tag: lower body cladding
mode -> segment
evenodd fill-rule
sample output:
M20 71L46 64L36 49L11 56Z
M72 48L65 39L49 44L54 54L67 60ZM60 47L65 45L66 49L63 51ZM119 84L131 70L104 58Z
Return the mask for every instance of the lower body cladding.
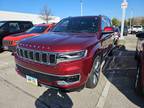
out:
M77 61L61 63L53 66L48 66L50 65L36 63L29 61L23 59L16 56L16 71L22 76L26 78L26 76L30 76L35 78L38 80L38 84L40 85L44 85L49 88L53 88L61 90L68 91L78 90L84 87L86 82L87 82L88 77L92 67L92 60L88 59L78 60Z

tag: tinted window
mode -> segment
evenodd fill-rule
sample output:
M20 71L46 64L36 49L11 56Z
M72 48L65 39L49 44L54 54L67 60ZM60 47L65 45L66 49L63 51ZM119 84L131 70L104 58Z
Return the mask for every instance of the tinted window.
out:
M142 26L132 26L135 28L142 28Z
M10 23L9 24L9 32L12 33L16 32L20 30L20 28L18 24L19 23L12 22Z
M4 25L6 23L4 22L0 22L0 27Z
M111 23L109 19L105 17L102 17L102 20L101 27L103 31L105 27L110 27L111 25Z
M30 23L23 23L24 29L26 30L32 27L33 25Z
M102 19L101 27L103 31L106 26L107 28L107 23L103 20Z
M98 31L98 18L96 17L79 17L75 18L70 18L64 19L57 24L52 30L54 32L78 32L76 33L80 32L83 32L94 33Z
M111 22L109 18L107 16L106 18L106 22L107 20L108 27L111 27Z
M47 26L35 26L26 31L28 33L40 33L44 32L47 28Z

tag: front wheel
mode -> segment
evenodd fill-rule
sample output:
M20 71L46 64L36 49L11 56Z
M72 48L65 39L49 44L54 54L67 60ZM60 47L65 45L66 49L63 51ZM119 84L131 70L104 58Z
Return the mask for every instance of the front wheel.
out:
M100 74L101 61L101 57L99 56L97 56L94 60L92 69L90 75L86 84L86 87L89 88L95 88L98 82Z

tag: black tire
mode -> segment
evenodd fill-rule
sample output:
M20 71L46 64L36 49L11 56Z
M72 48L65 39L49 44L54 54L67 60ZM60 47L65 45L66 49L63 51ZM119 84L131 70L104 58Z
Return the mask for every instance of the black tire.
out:
M95 57L92 68L90 75L86 84L86 87L89 88L95 88L99 80L100 74L100 70L102 58L100 56L96 56L98 57Z
M143 89L144 90L142 86L141 79L141 66L140 64L137 68L137 73L135 83L135 90L138 95L144 95Z

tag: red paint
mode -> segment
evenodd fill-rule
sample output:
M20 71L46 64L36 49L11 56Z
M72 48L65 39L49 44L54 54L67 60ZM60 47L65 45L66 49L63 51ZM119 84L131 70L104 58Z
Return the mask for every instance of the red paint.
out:
M41 27L39 26L43 27L47 27L46 28L43 32L39 33L35 33L31 32L30 33L24 32L25 33L16 34L8 36L6 36L3 40L3 46L7 46L10 47L8 46L12 47L16 47L18 41L19 41L26 38L34 36L40 36L38 35L48 33L48 31L55 25L53 24L36 24L38 25L34 25L34 27ZM5 42L6 41L8 42Z
M72 52L76 51L87 50L87 56L78 60L68 61L58 63L54 65L48 65L40 63L38 63L28 60L21 58L19 55L15 54L15 58L16 64L24 67L30 70L34 70L37 73L41 72L47 74L57 75L64 76L71 75L80 74L80 81L74 84L69 85L65 85L61 86L56 83L56 81L52 82L48 82L47 80L42 79L38 79L39 82L49 86L53 86L57 88L64 89L70 89L77 88L83 85L85 85L89 77L93 63L93 61L95 57L97 54L102 55L106 52L110 45L111 47L113 40L113 39L111 34L108 35L111 37L107 38L103 36L102 37L101 20L101 16L99 16L98 23L98 31L95 33L90 33L86 32L82 33L78 33L60 32L49 32L48 34L42 35L38 37L34 37L30 39L28 38L24 40L21 41L18 45L19 48L23 48L30 49L35 51L39 51L55 53L59 53ZM22 73L17 69L17 71L20 75ZM94 17L92 16L91 16L92 18Z

